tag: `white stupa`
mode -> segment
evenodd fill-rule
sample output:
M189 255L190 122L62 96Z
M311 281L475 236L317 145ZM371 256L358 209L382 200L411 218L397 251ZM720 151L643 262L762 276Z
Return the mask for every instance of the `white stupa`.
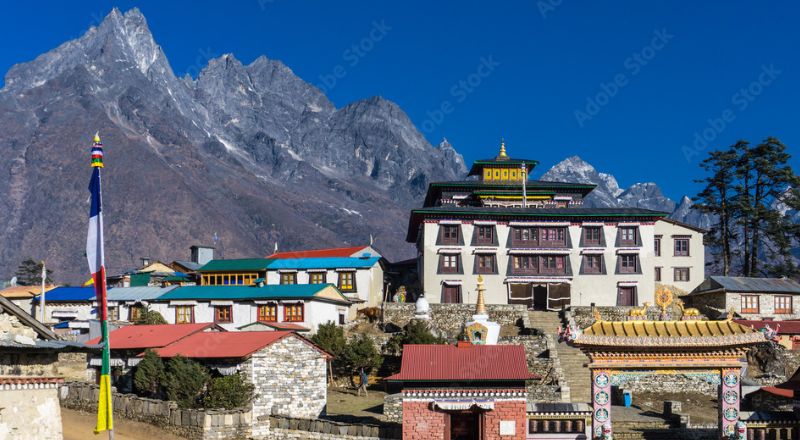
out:
M498 341L501 327L498 323L490 321L486 310L484 294L485 289L482 276L479 275L477 282L477 293L478 291L476 310L476 314L472 316L472 321L466 323L465 328L467 338L472 344L481 345L496 345Z

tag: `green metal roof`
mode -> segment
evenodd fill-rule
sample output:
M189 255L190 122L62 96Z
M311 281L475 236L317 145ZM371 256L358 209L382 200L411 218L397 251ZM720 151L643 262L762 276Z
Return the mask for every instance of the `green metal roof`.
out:
M228 272L251 271L257 271L266 270L272 260L263 258L248 258L244 259L216 259L210 261L197 270L200 272Z
M264 285L260 287L256 285L250 286L232 285L198 286L186 286L174 289L159 297L156 301L183 300L253 300L260 299L264 300L275 299L317 299L331 301L330 297L321 297L317 295L328 289L333 289L339 298L336 302L349 303L348 299L332 284L288 284L284 285Z

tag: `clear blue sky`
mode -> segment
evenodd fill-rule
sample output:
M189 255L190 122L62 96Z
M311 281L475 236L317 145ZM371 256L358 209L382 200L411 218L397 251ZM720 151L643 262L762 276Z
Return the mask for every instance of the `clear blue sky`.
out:
M797 80L800 66L800 5L784 0L757 7L751 2L638 1L610 2L551 0L480 3L413 1L313 2L290 0L227 1L222 2L144 1L17 2L6 5L0 19L0 72L82 34L106 15L114 4L124 11L136 5L143 11L157 40L164 49L176 73L196 75L208 58L231 52L246 63L263 54L283 61L305 80L324 87L337 107L376 94L398 102L433 144L446 136L468 161L495 154L499 138L505 136L510 154L540 160L539 172L575 153L602 170L616 175L623 187L639 181L656 181L671 198L696 193L703 145L695 148L696 133L704 133L710 148L728 145L741 138L757 141L771 134L782 139L796 155L800 144L800 84ZM793 159L794 168L800 168L800 159Z

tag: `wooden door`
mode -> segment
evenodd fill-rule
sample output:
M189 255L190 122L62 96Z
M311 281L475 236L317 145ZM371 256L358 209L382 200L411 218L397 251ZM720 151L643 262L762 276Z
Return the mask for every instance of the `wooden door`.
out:
M444 284L442 287L442 294L441 303L461 303L460 286L453 286Z
M637 306L636 291L635 286L619 286L618 289L617 306Z

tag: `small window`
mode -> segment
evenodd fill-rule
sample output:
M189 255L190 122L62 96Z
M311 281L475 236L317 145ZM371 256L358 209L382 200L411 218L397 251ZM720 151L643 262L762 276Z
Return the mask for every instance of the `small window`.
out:
M637 227L622 227L619 229L620 245L637 245Z
M309 284L322 284L326 283L326 273L324 272L313 272L309 274Z
M741 313L746 314L759 314L759 295L743 295L741 298Z
M497 273L496 264L496 258L495 254L476 254L475 258L474 273L477 274L493 274Z
M542 245L561 245L565 244L566 228L541 228L539 232L540 241Z
M460 254L440 254L439 273L460 273Z
M296 273L294 272L284 272L280 274L280 284L296 284Z
M559 274L564 273L565 265L565 256L560 256L547 255L543 256L540 256L541 268L541 272L549 274Z
M233 322L232 317L232 306L215 306L215 322L220 323L228 323Z
M176 315L175 321L177 324L190 323L194 323L194 306L176 306L175 311L175 317Z
M690 281L690 268L674 268L674 281L677 282L686 282Z
M776 314L792 314L793 310L792 297L790 296L775 296L774 301L774 308Z
M654 253L656 257L661 256L661 238L662 237L658 236L654 238Z
M494 226L489 226L481 225L476 227L475 244L484 245L491 245L495 243L494 238L494 234L495 230Z
M637 255L635 254L621 254L619 257L619 273L638 273Z
M674 256L689 256L689 238L676 238L674 241Z
M352 292L356 291L355 271L344 271L339 273L339 278L338 287L340 291L345 292Z
M141 320L144 307L141 305L132 305L129 309L129 319L127 319L131 322L135 322Z
M583 245L586 246L597 246L601 245L601 227L584 227L583 230L583 236L584 240Z
M514 228L512 244L526 246L534 246L538 241L538 228L521 227L523 228Z
M112 307L107 307L108 315L108 319L114 321L118 321L119 319L119 308L115 306L110 306Z
M345 313L346 312L339 312L339 325L345 325L346 320Z
M277 322L277 310L278 308L276 304L268 304L264 305L258 305L258 315L257 320L260 322Z
M512 257L513 270L517 273L529 273L538 271L538 267L536 259L536 256L530 255L516 255Z
M460 242L460 225L441 225L440 228L440 237L439 244L450 245L458 245Z
M284 322L302 322L304 319L304 304L301 303L297 304L288 304L284 305Z
M583 273L588 274L598 274L602 273L602 255L598 254L594 254L590 255L583 255Z
M656 282L660 282L662 279L662 268L660 267L655 267L655 280Z

